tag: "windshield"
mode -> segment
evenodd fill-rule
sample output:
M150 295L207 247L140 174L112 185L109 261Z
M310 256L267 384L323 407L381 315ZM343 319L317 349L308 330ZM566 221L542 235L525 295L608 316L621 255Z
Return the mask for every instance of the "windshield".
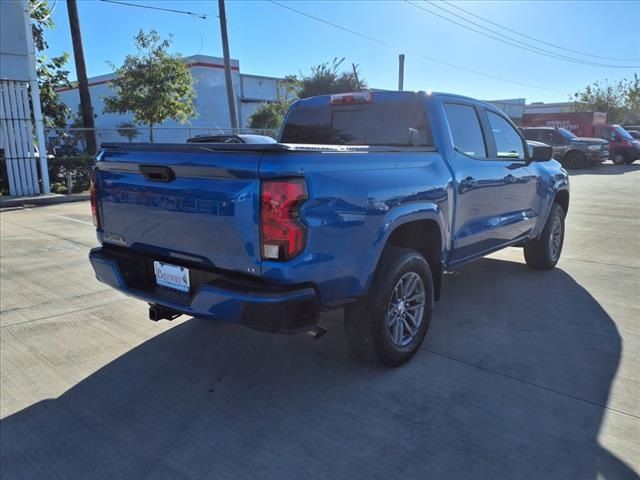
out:
M563 128L557 128L558 131L565 139L570 140L577 138L576 135L571 132L570 131Z
M376 97L374 93L372 102L352 105L330 105L328 101L324 104L308 104L302 103L292 109L288 116L280 139L282 143L341 145L359 145L413 147L433 146L431 131L425 107L422 101L415 97L376 102Z
M627 140L633 140L633 138L630 133L620 126L613 126L614 130L622 137Z

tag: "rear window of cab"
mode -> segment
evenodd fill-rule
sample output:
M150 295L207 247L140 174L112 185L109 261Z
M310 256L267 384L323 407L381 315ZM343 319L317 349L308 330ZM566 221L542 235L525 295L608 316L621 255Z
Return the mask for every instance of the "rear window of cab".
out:
M302 102L293 108L287 118L280 137L280 143L339 145L359 145L405 147L433 147L433 139L425 103L417 94L390 101L376 101L376 93L365 92L369 96L354 94L355 100L343 101L340 95L334 95L324 104Z

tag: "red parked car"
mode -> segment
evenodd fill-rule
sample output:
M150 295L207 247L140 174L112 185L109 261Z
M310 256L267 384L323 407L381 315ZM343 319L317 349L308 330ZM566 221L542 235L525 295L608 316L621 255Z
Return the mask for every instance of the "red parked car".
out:
M598 136L603 139L609 141L609 145L610 159L616 164L629 164L640 158L640 141L636 139L620 125L606 125L598 128Z

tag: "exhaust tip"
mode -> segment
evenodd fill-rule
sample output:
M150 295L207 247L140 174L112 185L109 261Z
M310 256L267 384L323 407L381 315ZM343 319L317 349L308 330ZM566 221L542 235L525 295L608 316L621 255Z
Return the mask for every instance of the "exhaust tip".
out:
M311 335L314 339L318 339L325 335L327 333L328 329L320 325L315 325L308 330L307 333Z

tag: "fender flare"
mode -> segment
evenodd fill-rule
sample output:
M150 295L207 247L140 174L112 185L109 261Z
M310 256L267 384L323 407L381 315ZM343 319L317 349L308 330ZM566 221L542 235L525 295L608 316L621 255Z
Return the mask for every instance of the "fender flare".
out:
M436 222L440 230L442 246L446 245L445 230L443 227L444 223L442 212L438 205L432 202L421 202L397 206L387 212L375 238L373 246L386 245L389 238L394 231L401 226L415 221L430 220Z
M386 213L383 220L380 225L372 246L375 252L374 259L375 257L374 267L366 283L365 290L368 290L374 274L378 267L384 248L387 244L390 237L399 227L417 221L432 221L436 223L440 232L441 250L439 253L440 265L435 265L431 266L434 273L441 275L444 267L444 253L447 249L447 234L448 230L445 227L446 223L443 217L442 209L435 202L416 202L409 204L401 205L393 208ZM437 288L436 296L439 296L439 284Z
M557 196L559 192L566 191L570 198L570 193L568 176L564 178L556 181L552 187L550 196L550 200L547 204L544 213L539 217L545 221L538 222L535 233L531 238L538 238L542 232L546 223L551 210L552 205L554 204Z

